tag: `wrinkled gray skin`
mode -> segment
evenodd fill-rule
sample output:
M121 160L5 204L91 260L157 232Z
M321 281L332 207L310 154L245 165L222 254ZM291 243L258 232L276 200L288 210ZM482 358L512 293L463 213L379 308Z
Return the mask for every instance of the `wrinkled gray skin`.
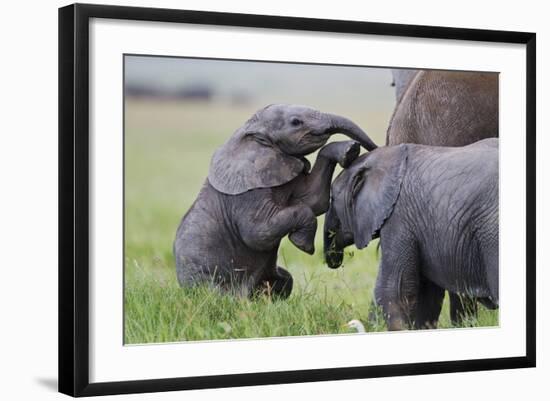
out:
M438 147L410 144L381 148L360 157L336 178L332 186L332 202L325 218L324 238L325 256L328 266L336 269L341 265L344 248L354 242L359 249L366 247L372 239L379 236L383 251L375 289L375 301L382 307L389 330L436 327L445 291L474 297L490 308L498 307L499 298L498 279L498 138L485 140L463 147Z
M498 137L498 73L483 73L395 69L392 73L396 89L397 104L387 132L386 145L396 145L402 143L413 143L438 146L464 146L485 138ZM464 316L477 314L476 301L450 293L450 309L451 321L459 325Z
M390 122L387 134L387 145L396 145L402 143L414 143L438 146L463 146L490 137L498 137L498 74L491 73L419 70L410 80L401 97L399 97L399 87L407 81L405 74L400 85L396 79L396 95L399 99Z
M277 264L277 252L281 239L288 234L291 242L300 249L310 254L314 253L314 240L317 224L316 217L328 209L330 185L335 165L348 166L360 153L359 143L371 151L376 146L360 128L344 117L323 113L303 106L287 105L270 105L258 112L240 128L233 135L213 156L208 177L195 202L183 218L177 231L174 247L178 280L182 287L207 282L247 297L264 290L274 296L285 298L290 295L292 288L292 276ZM323 147L333 133L342 133L356 141L333 142ZM311 171L308 161L303 157L322 147Z

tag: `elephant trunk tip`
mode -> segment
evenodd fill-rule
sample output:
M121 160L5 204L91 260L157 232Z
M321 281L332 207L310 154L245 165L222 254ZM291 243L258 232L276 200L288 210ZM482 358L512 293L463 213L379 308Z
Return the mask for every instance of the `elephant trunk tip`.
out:
M343 253L344 255L343 249L339 249L336 245L336 236L329 234L325 234L325 247L324 254L326 263L329 268L334 269L338 268L341 266L343 259Z

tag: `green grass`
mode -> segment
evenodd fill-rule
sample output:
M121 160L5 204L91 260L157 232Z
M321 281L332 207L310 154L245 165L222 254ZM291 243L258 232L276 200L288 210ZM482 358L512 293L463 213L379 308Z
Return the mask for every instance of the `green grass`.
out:
M278 264L290 271L294 278L294 291L288 300L273 302L263 295L253 300L232 297L207 287L183 290L178 286L172 252L172 244L179 221L194 200L207 174L211 154L246 119L259 107L234 107L215 104L194 104L167 102L128 101L126 106L125 165L125 344L140 343L325 334L347 333L344 324L353 319L360 319L369 331L386 330L379 313L369 314L379 258L375 241L366 249L359 251L352 247L346 252L343 267L333 270L325 266L322 255L322 229L323 217L319 218L319 230L316 240L316 253L311 256L299 251L285 237L280 248ZM464 326L498 326L498 311L489 311L481 307L478 319L465 322ZM438 327L451 327L446 298ZM382 144L383 138L374 137L375 141ZM384 114L380 120L390 118Z
M361 308L362 315L357 315L357 311L353 304L342 299L337 301L331 298L327 291L321 292L316 291L326 287L326 283L315 283L316 279L310 281L316 288L301 287L297 289L287 301L272 301L268 296L260 296L252 300L226 295L206 286L190 289L180 289L171 277L161 278L147 273L143 274L136 271L126 292L126 335L127 343L140 342L160 342L190 340L268 337L273 336L295 336L317 334L330 334L346 332L343 324L352 319L357 318L366 321L368 310ZM384 325L379 322L368 327L372 330L382 330Z

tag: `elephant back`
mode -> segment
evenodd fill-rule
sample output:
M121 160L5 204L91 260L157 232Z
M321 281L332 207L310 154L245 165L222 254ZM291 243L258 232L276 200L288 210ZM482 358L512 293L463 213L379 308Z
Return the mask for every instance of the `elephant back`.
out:
M420 71L412 80L406 89L401 99L396 106L387 133L387 145L394 145L405 143L412 143L437 146L464 146L485 138L498 137L498 73L439 71Z

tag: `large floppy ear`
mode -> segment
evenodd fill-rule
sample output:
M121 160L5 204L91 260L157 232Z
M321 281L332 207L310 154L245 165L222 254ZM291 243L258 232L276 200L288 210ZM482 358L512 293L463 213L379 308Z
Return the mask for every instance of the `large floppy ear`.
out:
M292 156L284 153L273 144L265 134L258 129L241 129L234 134L232 138L214 153L211 163L208 178L211 185L217 190L225 194L236 195L252 189L273 187L285 184L300 174L306 167L301 159Z
M358 249L365 248L379 231L387 218L389 218L399 197L404 176L406 171L408 151L406 144L378 149L370 153L353 177L349 188L351 205L347 206L351 208L354 221L350 224L353 228L354 241Z

